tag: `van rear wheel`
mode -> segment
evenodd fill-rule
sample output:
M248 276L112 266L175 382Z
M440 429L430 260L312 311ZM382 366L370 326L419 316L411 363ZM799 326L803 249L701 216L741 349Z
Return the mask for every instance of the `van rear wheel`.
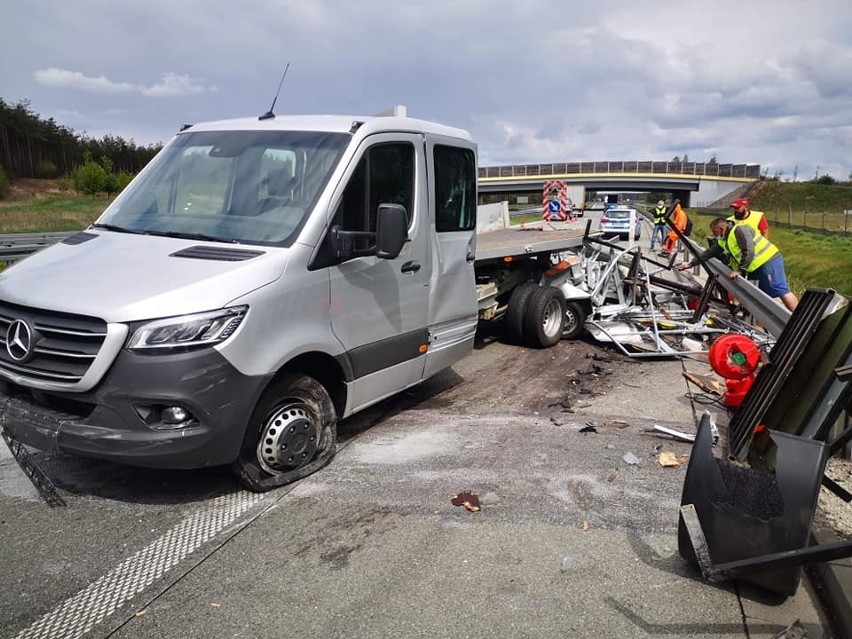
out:
M271 384L261 396L250 419L238 459L231 466L244 487L257 492L264 492L289 483L313 473L329 462L334 455L336 443L336 413L330 396L323 385L311 377L298 374L286 374Z
M509 300L505 320L505 326L509 339L518 344L524 343L525 339L524 324L527 306L531 296L539 287L536 283L530 282L524 282L515 287L512 291Z
M530 344L537 347L546 348L555 345L562 337L564 331L566 319L566 301L564 295L560 289L552 286L543 286L534 291L527 303L524 321L524 333Z

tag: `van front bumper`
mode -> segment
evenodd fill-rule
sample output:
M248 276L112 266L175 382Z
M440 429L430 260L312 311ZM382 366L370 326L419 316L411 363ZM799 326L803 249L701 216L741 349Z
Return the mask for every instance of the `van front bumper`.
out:
M146 467L195 468L231 463L237 457L251 413L270 376L249 377L239 372L213 348L179 354L144 356L122 350L100 385L88 393L45 393L7 382L0 384L0 426L14 439L40 450L68 453ZM195 417L190 427L168 429L144 416L150 406L181 406Z

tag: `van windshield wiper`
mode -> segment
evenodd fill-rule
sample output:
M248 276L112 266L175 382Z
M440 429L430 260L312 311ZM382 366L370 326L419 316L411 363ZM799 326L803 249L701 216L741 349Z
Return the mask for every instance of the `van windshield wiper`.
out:
M134 234L140 234L143 232L141 231L127 228L111 224L99 223L95 223L91 225L91 228L99 228L111 231L118 232Z
M232 243L237 243L237 240L233 239L193 232L192 233L182 232L171 232L147 230L143 233L151 235L176 238L181 239L188 239L204 241L208 241Z

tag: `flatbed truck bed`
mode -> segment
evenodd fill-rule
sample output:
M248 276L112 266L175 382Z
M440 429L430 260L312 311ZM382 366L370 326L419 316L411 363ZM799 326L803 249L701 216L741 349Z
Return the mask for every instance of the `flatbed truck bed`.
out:
M564 259L564 254L583 246L585 227L580 225L566 229L518 228L504 224L502 228L491 228L477 234L474 265L480 320L502 322L511 340L540 347L551 346L562 337L572 337L579 333L588 310L583 303L566 302L564 291L570 287L570 270L560 269L551 273L551 268Z
M562 230L543 230L539 228L523 229L505 229L490 231L477 235L476 263L509 257L528 256L532 254L553 253L582 246L584 231L582 227Z

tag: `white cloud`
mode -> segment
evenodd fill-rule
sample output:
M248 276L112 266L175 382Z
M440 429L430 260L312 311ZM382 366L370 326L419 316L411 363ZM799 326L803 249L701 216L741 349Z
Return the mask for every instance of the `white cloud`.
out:
M173 97L193 95L217 90L216 87L206 87L197 80L185 74L165 73L161 82L150 86L139 85L127 82L115 82L102 75L97 77L89 77L80 72L54 68L35 70L34 78L38 84L51 88L64 89L100 94L119 94L138 93L152 97Z
M5 37L0 42L0 91L5 99L30 98L35 110L50 114L65 109L79 112L90 127L114 125L142 139L167 139L181 123L263 113L268 107L286 62L291 64L275 112L372 114L393 104L406 103L411 115L469 129L477 140L483 162L518 163L591 160L716 156L720 162L759 163L811 175L816 166L839 167L834 177L849 176L849 128L852 122L852 5L848 0L718 0L708 3L661 0L525 0L372 0L363 4L342 0L246 0L240 3L211 3L206 0L126 0L122 2L42 0L38 3L8 2L4 12ZM125 115L102 118L107 109L126 109ZM25 60L12 53L27 50Z
M184 96L216 91L216 87L205 87L196 79L184 74L166 73L161 83L148 87L142 87L141 91L144 95L156 97L167 97Z
M34 75L35 81L44 86L61 89L68 89L103 94L112 94L127 93L139 90L132 83L114 82L103 76L95 77L89 77L77 72L54 68L35 70Z

